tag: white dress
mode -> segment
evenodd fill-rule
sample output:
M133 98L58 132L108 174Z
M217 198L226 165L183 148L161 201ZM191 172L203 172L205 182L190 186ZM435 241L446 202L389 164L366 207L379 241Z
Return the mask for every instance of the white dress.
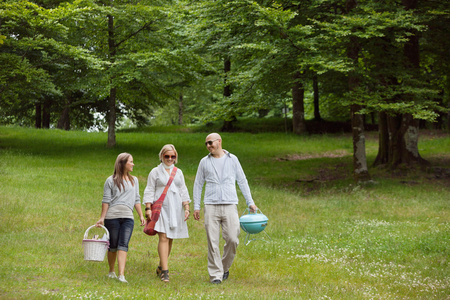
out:
M155 231L166 233L168 238L172 239L189 238L188 229L183 207L182 202L191 202L182 171L178 169L171 185L170 186L161 208L161 213L159 218L155 225ZM161 195L170 177L170 176L161 163L160 165L152 169L148 176L147 185L144 191L143 203L153 203L157 201ZM173 166L169 169L171 174Z

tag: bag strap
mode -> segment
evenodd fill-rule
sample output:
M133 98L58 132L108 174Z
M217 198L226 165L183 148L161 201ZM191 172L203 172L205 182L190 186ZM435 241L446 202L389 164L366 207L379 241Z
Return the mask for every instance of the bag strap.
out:
M171 184L177 171L177 169L178 168L174 167L170 175L169 181L168 182L162 194L166 195Z
M170 177L163 191L163 192L159 198L154 204L158 204L163 202L170 186L172 182L177 171L177 169L178 168L174 167L170 175Z
M152 219L152 221L156 222L159 217L160 212L162 205L163 202L170 186L172 182L177 171L177 169L178 168L174 167L170 175L170 177L163 191L163 192L158 199L158 200L153 203L151 207L152 209L152 216L155 214L156 215L155 218L153 216ZM145 228L144 231L145 233Z

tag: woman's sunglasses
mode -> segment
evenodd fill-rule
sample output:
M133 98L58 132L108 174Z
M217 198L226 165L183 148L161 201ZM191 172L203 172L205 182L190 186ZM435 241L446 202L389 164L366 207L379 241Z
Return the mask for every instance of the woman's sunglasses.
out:
M176 158L176 156L174 155L172 156L168 155L164 155L165 160L166 159L170 159L175 160Z

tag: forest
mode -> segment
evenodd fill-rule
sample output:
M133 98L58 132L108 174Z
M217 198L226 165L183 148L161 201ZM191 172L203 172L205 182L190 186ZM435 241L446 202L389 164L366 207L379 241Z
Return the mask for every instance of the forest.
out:
M372 124L378 130L379 148L375 164L395 167L401 164L427 165L427 161L420 156L418 145L419 127L449 130L449 44L448 34L450 10L447 1L401 0L331 0L277 1L219 0L215 1L85 0L39 0L33 1L1 0L0 6L0 124L68 130L100 130L108 132L107 146L116 146L116 130L128 124L139 127L158 124L205 124L218 121L223 122L221 131L234 131L233 125L238 118L285 118L293 134L303 135L328 122L347 122L352 133L354 169L356 180L370 180L365 154L365 130Z

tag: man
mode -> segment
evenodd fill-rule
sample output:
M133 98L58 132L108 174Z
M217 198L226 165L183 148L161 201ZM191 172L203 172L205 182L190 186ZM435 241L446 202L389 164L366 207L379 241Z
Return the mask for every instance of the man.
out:
M249 208L253 213L257 208L252 198L246 177L237 157L222 148L222 140L219 134L215 133L211 133L206 137L205 144L210 153L200 161L195 179L193 196L194 200L194 217L198 222L200 218L200 208L202 191L205 183L204 208L205 227L207 235L208 245L208 270L211 283L218 284L227 279L229 275L229 270L233 262L239 242L240 225L237 208L238 200L236 189L236 182L237 182ZM219 246L220 230L222 226L222 235L225 242L223 252L223 256L221 257Z

